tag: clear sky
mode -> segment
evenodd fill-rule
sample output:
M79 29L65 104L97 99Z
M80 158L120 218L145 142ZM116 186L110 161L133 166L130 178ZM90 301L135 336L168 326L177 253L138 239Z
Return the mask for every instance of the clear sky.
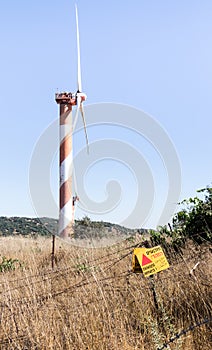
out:
M166 131L175 146L181 164L182 176L182 187L180 199L196 195L194 191L211 183L212 164L211 160L212 142L211 134L212 126L212 2L208 0L189 0L185 1L153 0L116 1L78 0L83 88L88 97L86 104L110 102L128 105L144 111L155 119ZM58 107L54 100L54 93L58 90L75 91L77 75L75 13L74 0L47 0L43 1L13 0L1 0L0 17L1 64L0 69L0 114L1 122L0 135L1 185L0 216L35 216L29 193L28 177L31 156L37 141L44 131L58 117ZM88 172L86 182L89 196L101 201L107 179L107 171L111 168L113 160L104 162L100 162ZM151 146L147 142L134 140L137 148L143 149L145 156L152 167L156 186L166 187L162 169L157 174L157 164L160 160L151 152L146 151ZM125 172L119 162L113 169L113 178L119 182L123 181L123 197L134 191L133 178L126 181ZM115 129L102 126L98 129L88 128L90 143L101 137L108 138L109 134L116 138ZM117 217L115 212L104 216L92 214L91 218L120 222L131 208L119 206ZM52 166L51 185L56 202L58 190L57 155ZM164 200L165 189L152 213L157 217L157 211ZM129 142L130 132L119 130L119 137ZM145 225L154 227L157 223L157 219L152 218ZM88 214L83 210L77 209L76 217ZM83 134L74 142L84 141Z

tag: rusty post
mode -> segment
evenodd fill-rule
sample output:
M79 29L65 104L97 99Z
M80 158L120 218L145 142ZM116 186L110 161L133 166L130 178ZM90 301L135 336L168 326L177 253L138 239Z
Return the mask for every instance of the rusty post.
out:
M51 263L52 269L54 269L55 257L55 236L53 233L52 238L52 250L51 259Z

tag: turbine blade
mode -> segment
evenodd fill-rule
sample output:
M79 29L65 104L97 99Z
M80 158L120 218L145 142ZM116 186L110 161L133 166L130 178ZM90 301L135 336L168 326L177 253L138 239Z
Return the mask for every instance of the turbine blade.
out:
M77 108L74 120L73 127L73 133L74 131L75 130L78 119L79 113L81 102L81 98L79 97L77 97Z
M80 92L82 92L82 87L81 74L81 70L80 53L80 45L79 32L78 15L77 5L75 3L76 15L76 23L77 39L77 52L78 68L77 78L78 90Z
M85 116L84 111L83 105L84 104L80 103L80 111L82 116L84 127L86 142L87 148L87 152L89 155L89 147L88 138L86 126Z

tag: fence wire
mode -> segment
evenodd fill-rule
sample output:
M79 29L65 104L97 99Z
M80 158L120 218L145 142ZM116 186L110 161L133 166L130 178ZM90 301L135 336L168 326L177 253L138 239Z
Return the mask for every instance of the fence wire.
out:
M178 333L177 333L172 337L165 343L164 343L162 347L157 348L157 350L161 350L166 349L170 346L168 345L174 342L174 341L178 339L182 336L186 334L190 331L192 331L198 327L199 327L212 321L212 317L210 318L206 318L201 321L196 323L196 324L191 325L187 328L182 330Z
M32 298L28 297L12 299L10 298L10 302L21 305L29 305L37 302L41 305L47 301L55 298L61 295L89 285L95 284L97 283L92 273L88 274L87 274L76 283L68 285L67 287L59 290L50 291L49 293L35 295ZM15 286L2 291L0 293L4 295L7 293L10 295L11 291L21 289L35 284L48 282L60 277L64 277L72 271L76 269L76 265L60 269L47 271L42 274L37 274L26 276L20 279L16 279L1 283L0 285L13 284L23 281L22 285ZM99 263L104 270L113 272L113 268L131 254L132 254L132 249L139 245L133 245L115 251L92 260L86 261L86 264ZM194 324L176 334L160 347L156 349L158 350L168 349L169 345L185 334L199 327L212 321L212 317L210 318L206 318L201 321ZM109 286L106 284L115 280L132 277L140 278L142 275L137 275L128 269L119 274L100 278L98 279L98 283L103 283L103 286ZM179 267L180 263L185 265L190 261L196 260L195 256L173 264L168 271L174 273L175 268ZM154 282L156 288L167 280L170 280L170 274L160 275ZM23 335L19 337L9 338L0 342L0 345L6 344L10 344L15 340L20 340L28 336ZM149 284L147 287L146 279L141 279L141 283L139 284L139 288L149 290ZM186 274L184 273L185 277L191 279L195 284L195 278L189 272L189 268ZM8 303L4 302L1 302L1 307L6 307L14 317L14 313L8 307ZM175 279L175 283L184 283L184 279ZM118 254L127 250L130 250L121 256L117 257ZM210 284L210 281L205 279L207 288ZM202 261L207 262L203 256L202 260L198 258L198 261ZM15 314L22 312L20 308ZM115 287L112 283L111 283L111 287ZM32 280L38 278L41 280ZM24 283L25 280L28 284ZM143 296L144 300L145 296Z

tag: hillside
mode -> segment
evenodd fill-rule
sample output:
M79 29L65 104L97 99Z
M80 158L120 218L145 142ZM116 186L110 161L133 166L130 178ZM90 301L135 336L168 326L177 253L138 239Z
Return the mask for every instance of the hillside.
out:
M49 218L42 218L40 221L38 218L18 217L9 217L1 216L0 219L0 236L15 236L20 235L29 236L27 235L35 236L37 235L46 236L50 235L50 232L55 233L57 232L57 220Z
M10 217L0 216L0 236L16 236L20 235L27 236L49 236L53 234L57 234L58 220L44 217L42 218L15 217ZM75 225L75 237L79 239L95 238L110 237L116 235L122 235L126 237L133 235L138 232L141 234L148 231L144 229L129 229L119 225L101 221L99 222L91 221L87 216L81 220L76 220Z

